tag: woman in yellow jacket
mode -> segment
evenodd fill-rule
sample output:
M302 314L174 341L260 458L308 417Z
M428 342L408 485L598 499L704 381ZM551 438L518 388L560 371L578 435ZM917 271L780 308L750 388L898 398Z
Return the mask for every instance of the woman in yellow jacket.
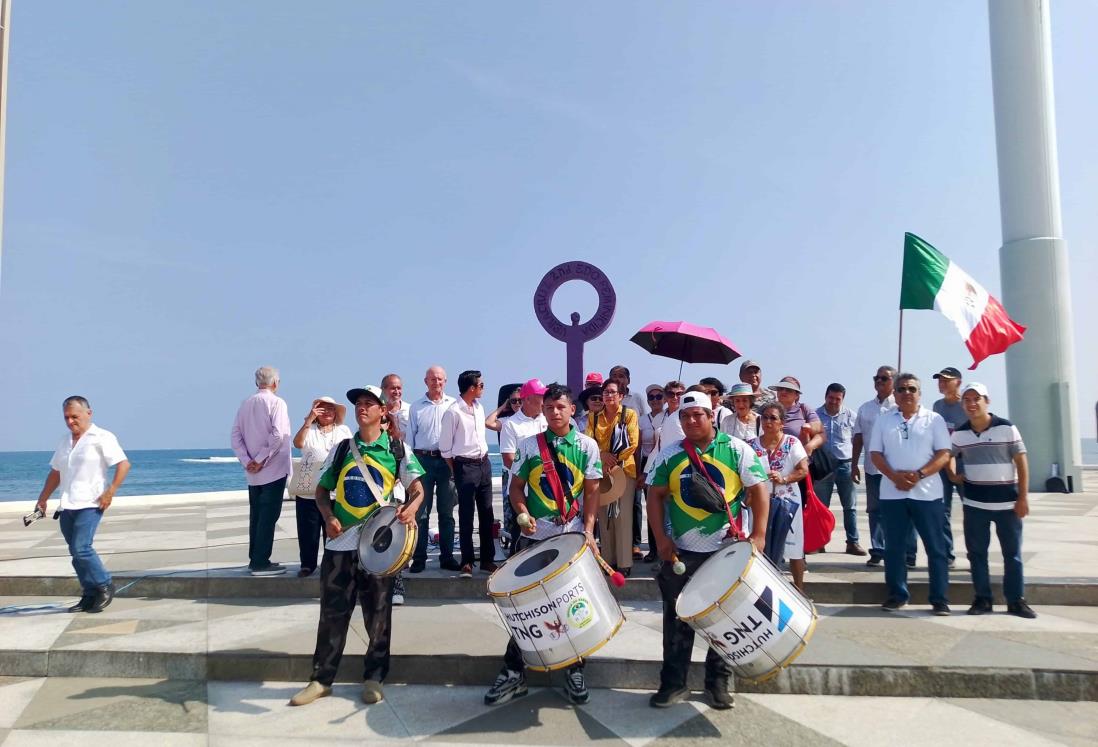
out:
M616 380L608 380L601 387L603 409L601 413L592 413L588 419L585 433L597 441L601 453L604 476L608 476L613 468L620 466L625 476L624 497L599 509L599 521L601 529L601 552L607 562L626 576L630 575L633 562L632 526L633 516L631 499L635 491L637 474L634 454L640 442L637 412L622 405L622 393Z

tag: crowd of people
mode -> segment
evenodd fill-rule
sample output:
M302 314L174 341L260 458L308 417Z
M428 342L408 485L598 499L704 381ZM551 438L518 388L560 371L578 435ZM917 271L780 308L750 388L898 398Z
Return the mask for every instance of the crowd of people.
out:
M954 493L964 504L964 537L975 594L969 615L993 611L988 562L991 524L995 525L1005 562L1004 589L1008 613L1036 617L1025 601L1021 552L1022 520L1028 513L1025 448L1016 426L990 412L990 393L981 383L964 384L959 370L947 366L933 376L942 396L930 409L921 404L922 386L917 376L882 365L872 377L876 395L854 410L845 405L846 387L830 383L818 408L807 405L799 379L788 375L765 387L759 362L746 360L731 388L712 376L688 386L678 380L645 386L643 398L632 390L628 367L588 374L581 392L535 379L502 388L499 407L486 414L482 372L467 369L457 377L457 398L446 394L447 372L438 365L426 370L423 397L407 403L399 374L347 392L356 427L347 425L347 407L329 395L313 398L298 429L292 428L277 369L262 367L255 374L256 392L241 403L232 428L231 445L245 472L249 497L249 571L255 575L281 575L287 568L271 559L275 529L287 490L295 505L301 577L321 571L321 608L313 675L290 703L301 706L330 693L356 600L362 605L368 638L362 698L367 704L380 701L389 663L392 605L404 602L403 577L368 575L356 561L356 548L321 546L338 538L387 502L398 504L396 519L419 530L408 573L426 570L431 512L438 513L438 568L466 577L496 571L492 472L485 430L498 431L503 465L503 534L512 553L563 531L583 532L588 545L625 577L637 562L654 563L664 605L664 666L652 706L666 707L684 698L693 630L674 615L675 598L696 569L732 534L747 538L760 552L786 561L794 583L803 593L806 564L804 506L814 495L827 507L838 492L846 554L866 557L869 568L884 565L887 597L881 608L894 611L908 604L907 576L921 539L927 555L932 613L948 616L948 573L954 561L950 518ZM96 526L130 467L113 434L92 424L88 400L70 396L62 406L69 432L58 446L36 508L44 513L49 495L61 488L62 529L84 594L72 611L98 612L110 603L114 585L92 546ZM527 693L521 657L513 641L485 703L500 703ZM715 708L731 708L728 664L711 652L705 675L706 698ZM864 478L870 534L868 551L859 538L855 487ZM566 672L566 694L576 704L589 698L580 661ZM722 507L710 511L690 470L699 465ZM767 530L779 508L789 515L789 528L777 542ZM622 498L603 503L599 491L614 491ZM684 575L671 572L672 558L686 567ZM300 462L293 467L290 446L300 449Z

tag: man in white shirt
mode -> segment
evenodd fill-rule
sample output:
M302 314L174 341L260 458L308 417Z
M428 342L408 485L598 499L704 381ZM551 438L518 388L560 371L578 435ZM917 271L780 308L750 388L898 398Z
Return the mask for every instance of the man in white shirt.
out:
M410 405L402 400L402 379L396 373L390 373L382 379L381 387L387 399L387 413L392 421L397 425L401 439L406 439L408 435L410 412Z
M460 577L471 577L475 554L473 542L473 519L475 510L479 526L480 552L480 567L487 574L497 569L493 560L495 552L493 533L492 476L485 433L485 414L480 401L485 385L478 370L465 370L458 377L459 397L442 416L439 447L450 468L458 492L461 563Z
M440 550L439 565L442 570L457 571L461 567L453 555L455 521L453 514L456 497L456 492L452 483L450 467L440 451L439 444L443 414L454 404L455 399L443 392L447 381L446 371L440 366L432 366L426 372L424 380L427 389L424 396L412 404L409 409L408 432L405 437L424 470L421 481L424 491L424 498L417 516L418 538L409 573L421 573L426 566L430 515L433 504L437 506L439 537L438 545Z
M50 495L60 486L60 526L71 556L73 566L82 588L81 600L68 611L99 613L113 600L114 590L112 578L92 546L96 530L103 515L129 471L130 463L114 434L93 424L91 406L83 396L71 396L63 401L63 416L71 435L65 435L50 460L50 470L35 507L45 514ZM113 466L114 478L107 484L108 471Z
M873 379L876 396L863 404L857 410L852 442L852 458L851 462L852 480L856 485L861 482L860 458L864 448L866 481L867 511L870 533L870 556L866 564L869 568L879 566L883 563L885 551L885 539L884 528L880 518L879 499L882 476L873 464L867 447L875 424L880 415L896 407L893 392L895 369L888 365L879 367ZM913 527L906 543L906 560L908 567L914 567L917 549L915 532Z
M282 509L283 496L292 461L292 435L286 402L276 395L280 382L279 370L265 366L255 372L256 393L245 400L238 410L231 433L232 450L245 468L249 499L249 569L252 575L263 576L284 574L286 569L282 564L271 561L275 528Z
M944 512L941 480L936 474L949 463L952 444L947 426L940 415L920 405L920 383L916 375L905 373L896 378L895 391L897 407L881 415L873 429L869 444L871 459L881 474L880 510L885 529L885 569L889 595L882 608L887 611L895 611L906 605L909 599L904 544L913 525L922 539L927 552L930 581L929 599L934 615L950 615L948 600L948 561L944 538L941 530Z
M507 498L510 472L520 441L545 431L547 426L543 410L543 398L547 388L539 379L535 378L528 381L520 387L519 393L522 403L519 411L503 420L499 438L501 459L503 463L503 525L511 538L518 539L519 533L514 512Z

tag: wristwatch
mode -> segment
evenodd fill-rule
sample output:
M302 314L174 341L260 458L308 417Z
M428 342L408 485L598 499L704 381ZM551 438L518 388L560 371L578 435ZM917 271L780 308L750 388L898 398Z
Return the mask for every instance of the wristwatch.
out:
M921 468L917 470L916 471L916 475L917 474L920 480L925 478L926 476Z

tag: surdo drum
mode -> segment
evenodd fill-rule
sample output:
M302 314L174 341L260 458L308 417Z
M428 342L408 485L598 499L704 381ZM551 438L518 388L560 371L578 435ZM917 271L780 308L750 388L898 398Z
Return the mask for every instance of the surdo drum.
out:
M568 667L591 655L611 639L624 622L625 618L607 583L599 564L585 543L583 534L570 532L542 541L514 555L488 578L488 592L506 629L515 640L526 664L531 670L548 671Z
M408 526L397 520L397 507L392 505L382 505L361 525L358 543L358 563L363 570L370 574L378 576L391 576L396 574L406 566L412 556L417 541L417 528L415 524Z
M817 620L814 604L801 594L749 541L738 541L724 546L701 565L682 590L676 602L676 615L707 640L710 646L729 663L737 676L752 682L762 682L776 675L800 654L813 634Z

